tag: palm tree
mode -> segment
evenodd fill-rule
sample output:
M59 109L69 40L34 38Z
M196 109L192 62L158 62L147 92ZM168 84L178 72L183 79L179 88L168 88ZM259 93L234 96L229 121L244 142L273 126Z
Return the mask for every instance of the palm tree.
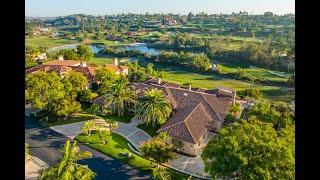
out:
M59 163L41 171L40 175L40 179L43 180L65 179L76 179L74 180L83 179L90 180L94 178L96 174L85 165L78 164L76 163L77 161L82 159L91 157L93 155L88 151L80 151L76 141L72 144L71 144L69 140L68 140L62 149L62 154L63 152L62 158L61 158Z
M112 133L118 126L118 122L114 120L110 120L109 122L110 132Z
M91 136L91 132L95 127L96 129L96 125L94 121L93 120L89 120L85 122L81 128L81 132L84 134L85 134L89 136Z
M94 114L95 119L96 118L96 114L99 110L99 106L95 104L94 104L90 106L91 107L87 109L88 112L92 114Z
M118 116L118 117L122 116L125 110L125 102L134 102L135 93L134 92L130 86L128 80L124 78L121 78L114 83L106 93L104 96L105 96L105 106L107 106L111 105L111 109L112 113L113 113L117 112Z
M154 127L156 123L160 124L160 125L165 123L169 117L172 111L172 107L169 101L165 99L162 90L152 89L146 92L145 96L139 99L137 104L136 107L136 113L135 117L144 121L148 124L152 123Z

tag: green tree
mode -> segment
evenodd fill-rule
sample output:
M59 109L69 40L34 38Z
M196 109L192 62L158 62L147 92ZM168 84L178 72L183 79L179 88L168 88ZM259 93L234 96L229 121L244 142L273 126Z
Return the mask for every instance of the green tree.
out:
M96 128L96 125L94 121L93 120L89 120L85 122L81 128L81 133L85 134L86 135L91 136L91 134L92 130Z
M75 91L77 91L78 93L78 91L86 89L88 83L88 79L81 73L79 72L72 71L68 72L68 73L64 79L64 81L69 81L72 86L71 88Z
M136 108L135 117L142 120L148 124L153 124L151 125L155 126L155 124L160 124L160 125L165 123L169 117L172 111L172 107L169 101L165 99L162 90L152 89L151 90L147 90L144 96L137 101Z
M254 118L250 118L249 121L242 120L233 124L232 126L221 129L219 135L214 137L205 147L202 154L202 158L205 163L205 171L212 175L213 177L228 178L233 178L237 177L243 179L294 179L294 164L295 160L294 149L294 128L288 127L279 133L275 131L272 124L262 122Z
M122 116L125 110L125 102L134 102L135 94L127 79L123 77L119 79L112 85L111 85L110 89L107 90L106 94L104 94L105 100L105 106L110 106L111 104L111 109L112 113L113 113L117 112L118 116L118 117Z
M94 54L93 53L89 47L85 45L78 45L77 47L77 51L78 57L82 60L88 61L91 60Z
M31 74L26 76L26 79L25 84L26 82L25 91L25 96L27 100L31 101L34 108L39 109L45 108L50 111L51 111L53 102L64 98L65 94L64 85L60 80L60 78L57 73L54 72L50 73L41 72L37 72L33 74Z
M53 101L52 106L52 113L53 113L60 118L60 117L64 117L66 119L71 115L75 113L80 111L81 109L81 104L78 102L70 98L64 98L62 99L61 99Z
M270 104L272 103L262 101L255 105L250 109L248 109L245 113L245 115L249 117L254 116L256 117L263 122L272 123L277 131L286 126L294 123L294 121L291 114L290 113L290 109L285 107L284 108L282 104Z
M99 84L99 88L98 90L100 94L103 94L107 92L117 79L119 79L119 75L116 74L113 70L105 68L101 68L96 71L96 78Z
M110 120L108 121L110 130L111 134L118 126L118 122L114 120Z
M79 147L77 145L77 141L75 141L72 145L69 140L65 143L65 144L62 149L62 156L60 160L57 164L50 167L41 171L39 179L44 180L66 179L80 180L84 179L86 180L90 180L94 178L95 177L95 173L91 170L89 169L87 165L83 165L75 163L79 160L91 157L92 156L91 152L87 151L80 151Z
M254 98L258 100L261 100L262 98L262 94L258 89L254 88L247 88L249 89L245 89L244 96Z
M38 64L30 55L26 55L25 58L25 68L29 68L37 65Z
M77 100L81 102L88 102L97 96L97 94L96 93L92 93L90 90L86 89L87 90L81 90L77 92Z
M150 75L153 75L154 69L153 68L153 64L152 63L148 63L147 67L146 68L146 73Z
M159 168L159 163L164 163L175 158L176 156L173 150L173 149L172 145L169 145L165 143L166 139L162 139L164 138L157 136L145 142L141 145L141 152L145 157L154 159L157 163L157 168Z
M88 112L92 114L94 114L95 119L96 118L96 114L99 110L100 109L99 105L95 104L94 104L90 106L91 107L87 109Z
M236 116L240 113L241 107L239 103L236 103L230 107L229 112L234 116Z
M160 167L158 168L154 168L153 171L153 179L156 180L169 180L171 179L169 174L166 168L164 167Z

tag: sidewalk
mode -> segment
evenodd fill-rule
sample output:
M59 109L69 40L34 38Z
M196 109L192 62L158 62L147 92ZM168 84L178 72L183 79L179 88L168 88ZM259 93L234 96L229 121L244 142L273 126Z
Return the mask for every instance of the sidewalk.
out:
M37 180L38 178L38 176L41 170L48 167L48 165L41 160L36 157L33 157L31 155L29 160L25 160L25 179L28 180Z

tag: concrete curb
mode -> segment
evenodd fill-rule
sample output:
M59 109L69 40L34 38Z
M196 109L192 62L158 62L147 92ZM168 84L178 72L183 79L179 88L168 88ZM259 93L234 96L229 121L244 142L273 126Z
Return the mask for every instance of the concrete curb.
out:
M30 158L34 163L43 168L48 168L49 166L49 165L40 159L34 156L30 156L32 157Z

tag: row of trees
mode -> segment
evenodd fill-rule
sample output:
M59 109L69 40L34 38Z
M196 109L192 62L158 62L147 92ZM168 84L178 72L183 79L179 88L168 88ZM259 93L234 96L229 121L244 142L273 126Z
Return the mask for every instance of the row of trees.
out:
M59 51L50 53L48 53L48 58L51 59L58 59L59 56L63 56L65 58L63 59L72 60L82 60L87 61L91 60L94 55L90 48L91 47L89 47L85 45L79 45L75 48L77 49L63 49Z

